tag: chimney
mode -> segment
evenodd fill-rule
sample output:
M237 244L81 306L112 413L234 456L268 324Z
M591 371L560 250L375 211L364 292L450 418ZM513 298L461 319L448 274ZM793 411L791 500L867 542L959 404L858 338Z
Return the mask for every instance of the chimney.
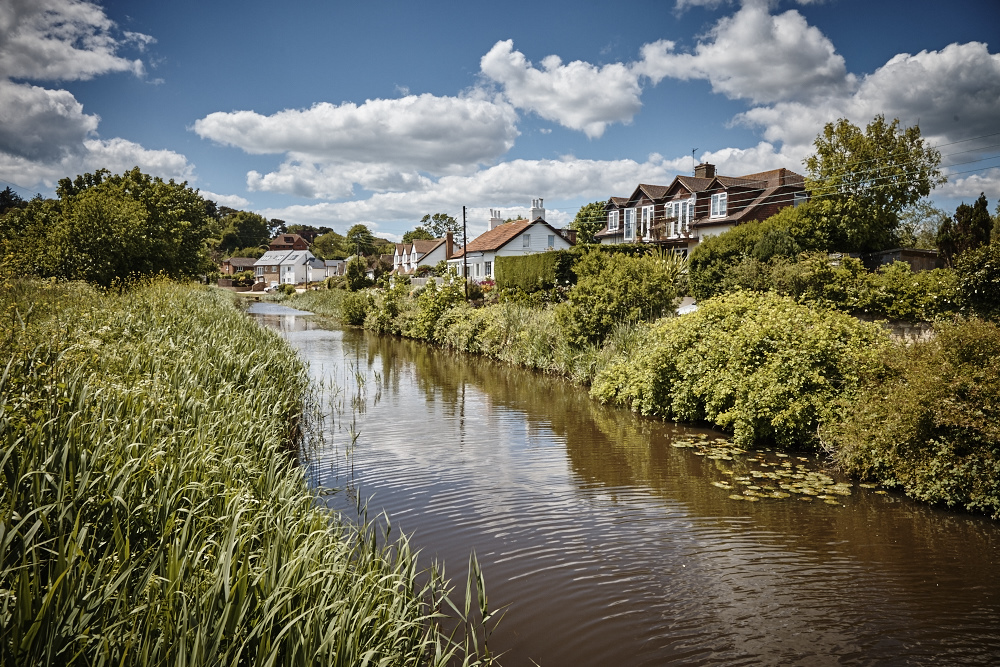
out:
M492 230L497 227L503 224L501 213L499 209L495 210L490 208L490 213L491 217L489 221L489 230Z
M715 169L715 165L707 163L703 163L695 166L695 177L704 178L714 178L716 174Z
M529 216L529 221L533 221L538 218L545 219L545 210L543 206L543 198L532 199L531 209Z
M445 243L446 259L450 259L453 254L453 244L454 246L453 237L453 230L446 230Z

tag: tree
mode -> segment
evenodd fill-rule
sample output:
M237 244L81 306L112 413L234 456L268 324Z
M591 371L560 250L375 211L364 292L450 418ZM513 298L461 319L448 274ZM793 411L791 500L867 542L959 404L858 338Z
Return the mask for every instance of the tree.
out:
M807 174L806 185L822 216L828 217L835 234L833 241L837 250L856 252L874 252L898 245L899 214L903 209L928 195L931 189L945 180L938 169L941 157L938 151L925 145L918 126L901 128L898 118L887 124L883 115L878 115L867 126L864 132L845 118L828 124L814 142L816 153L805 160Z
M461 229L461 225L456 219L444 213L436 213L432 215L428 213L422 217L420 222L423 228L431 234L431 238L440 238L445 236L447 231L451 231L457 234Z
M577 231L577 239L578 243L588 244L595 242L594 235L603 228L606 223L607 216L605 212L605 202L601 201L597 201L582 206L578 211L574 219L570 224L570 228Z
M352 254L359 255L369 255L374 252L375 244L375 238L367 226L363 224L354 224L348 231L346 237L346 244L347 248Z
M413 230L404 233L402 239L402 243L406 244L410 243L414 240L430 240L436 238L427 229L419 226Z
M269 228L268 233L270 239L280 234L286 233L287 229L285 221L280 219L271 219L269 222Z
M930 200L924 199L908 207L900 215L900 224L898 234L900 247L932 250L937 248L937 238L938 232L945 220L950 217L946 211L934 207Z
M342 259L348 256L352 252L347 247L345 237L333 231L329 231L316 238L311 245L310 248L314 255L321 259Z
M213 222L207 214L204 200L184 182L177 183L152 177L135 168L121 175L111 175L107 169L60 180L57 189L60 201L32 201L17 219L9 221L0 232L6 250L11 247L10 234L24 235L30 229L32 244L22 243L19 266L36 275L85 280L106 286L119 279L162 273L173 278L194 277L211 267L206 243L212 231Z
M0 191L0 215L2 215L12 208L23 209L28 204L19 195L8 186L2 191Z
M348 260L345 270L345 281L347 289L353 292L370 286L371 282L367 277L366 272L366 261L358 257L353 257Z
M959 205L952 219L945 219L938 232L937 238L938 248L946 266L953 267L958 256L989 243L993 225L993 220L989 214L988 202L983 192L974 204L970 206L964 203Z
M269 231L269 224L266 218L258 214L244 211L237 211L224 218L221 222L223 230L219 250L229 253L238 248L246 248L267 245L270 238Z

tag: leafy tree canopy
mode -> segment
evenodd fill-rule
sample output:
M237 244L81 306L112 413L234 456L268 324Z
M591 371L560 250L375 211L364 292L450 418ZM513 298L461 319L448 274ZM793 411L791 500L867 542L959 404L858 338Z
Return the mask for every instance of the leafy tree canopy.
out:
M8 186L2 191L0 191L0 215L2 215L12 208L22 209L27 206L27 202Z
M57 189L59 200L33 201L13 219L0 226L4 263L17 272L71 279L80 279L106 286L118 279L161 273L176 278L197 276L211 267L206 242L212 232L213 222L207 214L204 200L184 182L178 183L147 175L135 168L120 175L113 175L106 169L60 180ZM26 232L32 237L28 244L22 239Z
M580 243L595 243L594 235L603 228L606 222L607 216L605 212L605 202L601 201L597 201L582 206L578 211L574 219L570 224L570 228L577 231L577 241Z
M428 213L421 218L421 226L431 234L431 238L440 238L445 236L447 231L451 231L455 234L461 230L461 224L453 217L444 213L436 213L432 215Z
M236 211L222 219L222 234L220 244L220 250L224 252L230 252L238 248L244 248L258 246L266 246L270 238L269 231L269 224L266 218L258 214L244 211Z
M922 199L902 211L900 215L900 224L898 234L900 247L933 250L937 248L937 234L944 221L949 218L948 213L941 209L934 207L930 200Z
M321 259L343 259L351 254L351 250L347 247L345 237L331 230L316 238L310 247L311 250L315 256Z
M428 230L423 227L418 227L413 230L404 233L402 239L402 243L406 244L410 243L414 240L430 240L435 238Z
M993 225L993 220L989 214L988 202L983 192L972 206L963 203L958 206L953 218L946 218L940 226L937 237L938 249L946 265L952 267L959 255L989 243Z
M929 194L931 189L945 180L938 168L941 157L938 151L925 145L918 126L901 128L898 118L887 123L883 115L878 115L869 123L864 131L844 118L826 125L814 143L816 153L805 160L807 175L806 185L822 216L827 217L834 234L834 249L855 252L873 252L896 246L900 212Z
M375 238L369 228L363 224L354 224L348 231L346 235L346 246L350 253L356 255L371 255L375 249Z

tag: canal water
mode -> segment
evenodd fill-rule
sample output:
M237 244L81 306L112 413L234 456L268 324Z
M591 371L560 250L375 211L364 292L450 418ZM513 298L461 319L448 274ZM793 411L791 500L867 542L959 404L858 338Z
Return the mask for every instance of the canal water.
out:
M319 326L312 318L263 303L253 308L264 325L278 329L309 365L314 380L325 389L326 443L308 466L314 485L341 490L324 498L332 508L354 518L359 497L367 502L369 517L384 511L394 526L409 534L425 565L440 559L462 594L469 555L474 550L483 568L491 606L508 608L489 645L506 665L681 665L1000 664L1000 524L987 519L925 507L894 493L852 485L849 495L818 497L799 494L750 502L731 499L733 485L755 483L774 470L822 477L822 460L764 452L719 457L679 444L721 433L646 419L595 404L581 389L555 379L432 348L420 343Z

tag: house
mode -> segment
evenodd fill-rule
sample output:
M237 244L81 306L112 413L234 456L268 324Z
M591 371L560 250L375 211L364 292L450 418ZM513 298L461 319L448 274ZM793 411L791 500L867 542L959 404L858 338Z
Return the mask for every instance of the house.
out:
M310 278L310 260L315 259L311 252L298 250L268 250L254 264L256 282L268 285L272 283L287 284L293 285L308 282Z
M220 272L224 275L233 275L245 271L253 271L256 262L256 258L248 257L234 257L223 260L220 264Z
M441 261L446 259L453 253L453 233L449 231L445 237L431 240L414 240L410 243L405 244L401 243L396 244L396 251L392 258L393 273L400 274L411 274L421 265L435 265Z
M543 199L534 199L532 203L530 220L522 219L504 223L500 216L500 212L491 210L491 217L488 231L481 235L453 254L448 260L449 266L454 267L459 275L463 275L463 268L467 267L469 279L477 281L495 277L495 259L500 256L516 256L569 248L574 243L563 230L558 230L544 220L545 211L542 205Z
M309 250L309 242L299 234L289 233L280 234L270 241L269 246L269 250L275 251L282 250L300 250L302 251Z
M744 222L766 219L785 207L798 205L807 199L804 177L785 168L735 177L716 175L715 165L704 163L696 167L694 176L677 176L669 186L640 184L629 197L611 197L605 205L608 221L606 226L594 236L600 243L655 243L687 252L702 239L725 232Z

